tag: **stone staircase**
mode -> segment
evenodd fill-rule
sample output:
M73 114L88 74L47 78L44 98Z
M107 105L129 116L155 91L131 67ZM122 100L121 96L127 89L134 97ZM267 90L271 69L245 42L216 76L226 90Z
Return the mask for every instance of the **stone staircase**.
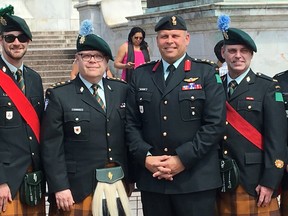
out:
M52 84L56 82L66 81L66 80L70 79L70 73L72 65L76 51L76 40L78 33L74 31L58 31L54 32L33 32L33 41L29 45L29 47L24 59L24 64L30 67L39 73L42 78L44 90Z

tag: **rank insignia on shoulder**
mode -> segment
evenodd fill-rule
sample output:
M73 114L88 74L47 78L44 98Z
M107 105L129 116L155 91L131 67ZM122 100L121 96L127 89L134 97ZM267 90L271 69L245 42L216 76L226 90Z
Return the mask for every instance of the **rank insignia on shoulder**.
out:
M275 92L275 101L280 102L284 102L283 96L282 93L278 92Z
M200 77L191 78L193 77L184 79L184 82L192 83L198 80L199 78Z
M284 162L282 160L278 159L277 160L276 158L275 163L276 168L279 168L280 169L284 167Z
M182 91L191 90L198 90L202 89L202 85L200 84L190 83L187 85L182 86Z

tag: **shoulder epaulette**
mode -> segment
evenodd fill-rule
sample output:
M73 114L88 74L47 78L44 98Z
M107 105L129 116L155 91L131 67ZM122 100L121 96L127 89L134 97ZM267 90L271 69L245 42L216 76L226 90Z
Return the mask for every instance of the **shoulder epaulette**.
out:
M58 82L51 85L50 88L56 88L61 87L67 85L71 83L71 80L67 80L67 81Z
M274 76L275 78L283 75L287 73L288 73L288 70L281 72L277 74Z
M138 66L137 68L140 68L148 65L152 65L156 64L159 60L155 61L146 62Z
M218 65L214 62L210 60L206 59L202 59L192 58L193 61L203 63L209 64L213 66L214 66Z
M106 77L106 79L113 81L119 81L117 82L128 83L124 80L119 78L111 77Z
M278 81L264 74L257 72L256 75L257 76L264 79L271 81L277 82Z

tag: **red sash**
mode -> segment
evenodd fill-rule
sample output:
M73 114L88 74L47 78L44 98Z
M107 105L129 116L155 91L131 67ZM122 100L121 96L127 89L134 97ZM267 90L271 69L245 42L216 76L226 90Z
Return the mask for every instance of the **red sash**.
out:
M253 144L257 147L262 150L264 149L263 144L263 138L260 132L248 122L226 101L227 116L227 120L231 125L234 128L243 136Z
M29 126L30 126L39 144L40 140L40 124L38 116L36 112L31 104L20 89L18 87L12 79L12 78L0 69L0 85L13 102L21 115Z

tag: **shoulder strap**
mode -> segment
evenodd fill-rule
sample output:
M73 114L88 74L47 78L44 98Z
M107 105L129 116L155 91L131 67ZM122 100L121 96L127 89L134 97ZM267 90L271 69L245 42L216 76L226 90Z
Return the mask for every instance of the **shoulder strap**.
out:
M263 138L260 132L242 117L226 100L227 117L226 115L227 120L231 125L234 128L242 135L253 144L258 148L262 150L264 149L263 144Z
M39 144L40 138L40 124L38 116L36 112L31 104L20 89L18 87L12 79L11 77L10 77L0 69L0 85L13 102L21 115L25 120L26 122L31 128Z

